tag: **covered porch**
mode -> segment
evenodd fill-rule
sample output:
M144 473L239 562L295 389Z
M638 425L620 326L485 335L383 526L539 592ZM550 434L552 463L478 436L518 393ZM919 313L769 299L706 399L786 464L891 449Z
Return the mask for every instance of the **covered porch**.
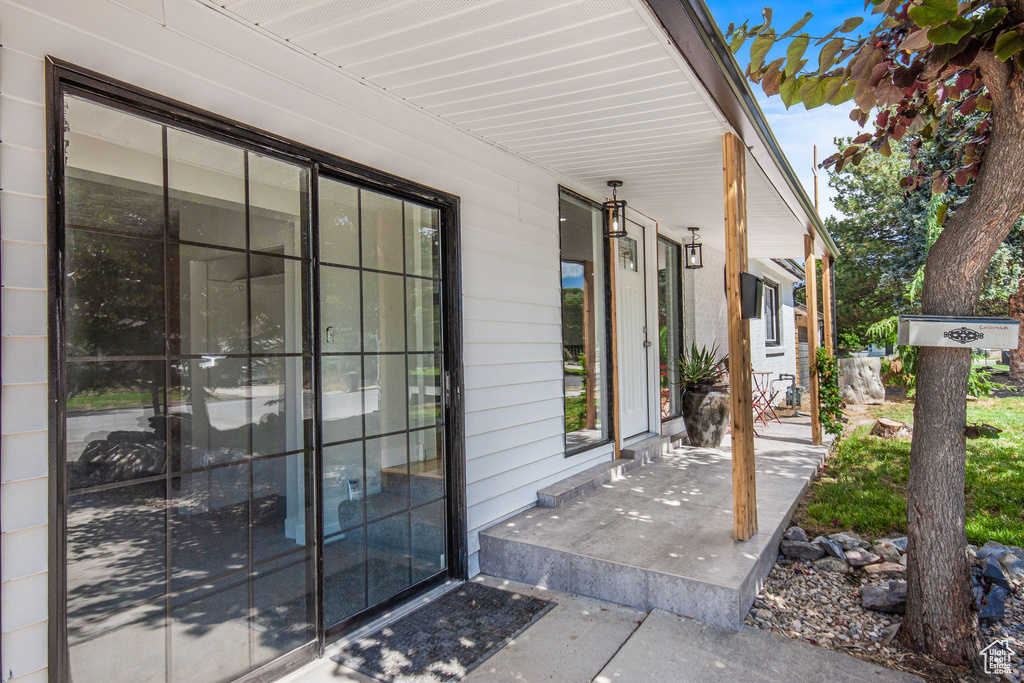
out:
M761 584L775 562L778 544L798 501L827 453L828 445L814 446L809 419L797 417L771 423L754 439L758 530L746 541L733 540L732 456L727 440L721 449L697 448L679 443L665 445L647 464L630 469L622 466L623 460L608 464L608 473L595 468L588 474L599 482L589 488L576 480L574 489L581 495L564 495L550 507L534 507L481 532L481 572L493 576L605 600L639 609L660 609L738 630Z

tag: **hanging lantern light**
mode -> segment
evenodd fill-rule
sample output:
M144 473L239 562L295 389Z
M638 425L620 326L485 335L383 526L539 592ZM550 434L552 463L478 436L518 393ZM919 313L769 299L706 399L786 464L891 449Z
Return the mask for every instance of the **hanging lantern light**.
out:
M604 202L603 206L607 214L606 221L605 237L610 238L621 238L627 236L625 219L626 201L617 199L616 189L623 184L621 180L608 180L607 185L613 189L613 196L612 200Z
M699 269L703 267L702 258L702 244L699 242L698 227L689 227L688 229L692 235L691 243L683 245L686 269Z

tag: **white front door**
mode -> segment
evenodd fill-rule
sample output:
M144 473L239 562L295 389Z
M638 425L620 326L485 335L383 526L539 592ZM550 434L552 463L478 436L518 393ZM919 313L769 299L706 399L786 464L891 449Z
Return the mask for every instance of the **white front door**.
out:
M649 410L648 397L648 348L650 344L647 337L644 255L644 227L628 221L628 236L616 240L615 266L616 270L616 290L619 393L617 399L619 412L621 437L626 438L648 431Z

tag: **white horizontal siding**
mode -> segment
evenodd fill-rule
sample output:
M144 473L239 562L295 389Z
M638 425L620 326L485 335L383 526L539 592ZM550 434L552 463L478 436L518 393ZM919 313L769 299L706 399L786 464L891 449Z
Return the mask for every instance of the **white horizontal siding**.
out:
M0 167L3 280L3 356L2 447L4 675L19 681L45 680L47 456L47 352L44 56L50 55L461 197L467 428L466 436L471 566L476 568L477 531L536 501L537 489L610 457L610 446L565 459L562 436L560 293L557 175L512 155L271 40L195 2L158 3L151 0L125 0L120 4L95 0L0 0Z

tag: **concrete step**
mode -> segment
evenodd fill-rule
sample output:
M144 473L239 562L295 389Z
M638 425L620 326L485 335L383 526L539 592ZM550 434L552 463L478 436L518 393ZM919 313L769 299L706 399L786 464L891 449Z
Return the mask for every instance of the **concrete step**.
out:
M663 454L669 446L669 436L652 435L621 449L621 459L598 464L581 472L546 487L538 491L538 505L547 508L557 508L579 498L595 491L605 484L620 479L638 467L651 463Z

